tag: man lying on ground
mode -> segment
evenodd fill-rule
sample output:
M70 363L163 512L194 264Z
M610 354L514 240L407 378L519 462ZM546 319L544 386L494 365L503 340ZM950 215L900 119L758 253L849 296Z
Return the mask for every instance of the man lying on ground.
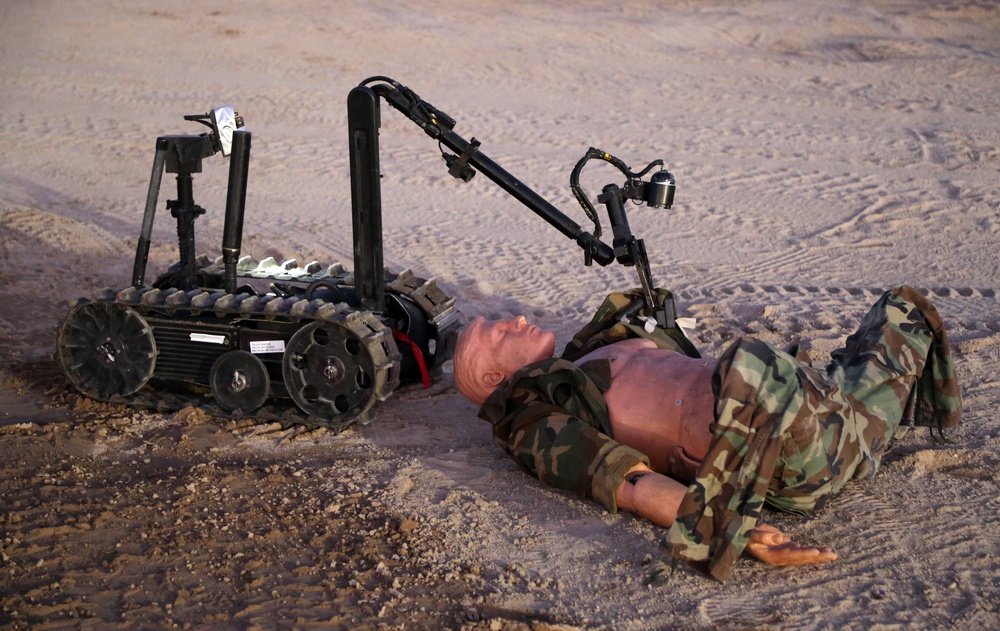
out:
M494 439L522 465L546 483L598 499L612 514L624 508L669 529L666 540L674 555L724 581L744 549L767 564L788 565L820 563L838 558L829 548L798 545L774 527L757 524L762 504L805 515L819 508L850 479L872 477L891 441L905 433L912 424L941 428L951 427L960 419L961 401L945 330L936 309L916 290L903 286L882 296L824 370L814 368L805 354L791 355L750 337L736 340L717 361L698 358L689 343L679 345L668 336L645 335L641 326L621 327L607 301L591 324L573 339L562 358L553 358L555 335L527 323L524 317L490 323L478 317L459 336L454 359L456 385L467 398L482 406L479 416L492 424ZM615 341L605 333L584 339L605 325L595 323L602 318L632 337Z

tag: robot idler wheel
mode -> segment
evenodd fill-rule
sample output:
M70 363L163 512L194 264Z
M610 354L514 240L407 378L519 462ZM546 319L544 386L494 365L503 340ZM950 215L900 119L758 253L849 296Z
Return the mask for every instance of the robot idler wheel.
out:
M218 357L211 370L210 377L211 390L216 402L224 409L229 412L249 415L263 405L269 394L270 388L270 378L264 363L256 356L244 350L233 350Z
M348 328L332 322L312 322L296 332L286 346L282 363L283 379L292 399L305 412L325 421L349 421L365 412L375 403L377 368L370 352L364 341Z
M57 358L72 385L85 396L106 402L117 396L126 396L134 393L144 386L153 374L157 355L156 343L148 322L132 308L114 303L91 303L87 302L73 309L62 323L58 333Z

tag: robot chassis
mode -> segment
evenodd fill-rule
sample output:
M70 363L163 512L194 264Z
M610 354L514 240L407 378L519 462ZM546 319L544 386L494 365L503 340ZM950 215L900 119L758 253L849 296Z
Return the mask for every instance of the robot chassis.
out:
M480 172L584 249L585 265L618 263L636 268L643 292L627 311L647 307L655 314L656 326L673 327L674 304L654 292L644 245L630 231L624 206L626 200L670 209L676 183L658 159L636 174L611 154L590 148L571 173L571 189L595 227L590 233L486 156L475 138L467 141L453 131L456 121L392 79L372 76L350 92L348 102L354 255L354 274L340 266L267 259L259 262L240 254L252 134L230 105L184 119L208 126L209 133L158 137L131 284L121 289L103 289L76 303L59 327L56 357L71 384L81 393L94 399L171 411L195 404L212 414L327 427L337 432L356 422L368 422L372 408L402 384L421 383L428 387L452 352L460 317L453 301L433 281L416 277L408 269L393 275L383 267L379 149L380 98L399 111L437 141L450 175L467 182ZM231 155L221 257L213 261L195 254L194 220L206 211L193 202L193 175L201 172L202 160L218 153ZM178 225L179 261L151 284L146 283L146 266L163 171L176 175L177 198L165 204ZM594 159L609 162L628 178L623 186L607 184L597 200L606 206L614 236L611 247L600 240L602 225L578 181L583 165ZM641 178L656 166L662 167L646 182Z

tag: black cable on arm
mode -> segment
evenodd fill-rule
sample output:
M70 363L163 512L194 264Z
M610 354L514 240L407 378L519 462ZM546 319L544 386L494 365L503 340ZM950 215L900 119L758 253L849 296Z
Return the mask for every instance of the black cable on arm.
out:
M575 166L570 177L571 189L575 197L582 207L587 215L594 225L594 237L599 238L603 232L595 209L586 196L581 187L579 181L579 177L585 164L592 159L600 157L603 152L591 147Z
M584 193L579 182L579 176L587 162L593 159L604 160L616 168L631 180L639 180L654 167L663 165L663 161L659 159L653 161L638 173L634 173L622 160L602 150L591 147L575 166L570 176L571 190L590 220L594 223L594 236L600 238L602 230L596 210Z
M664 163L662 159L657 159L648 164L643 170L638 173L632 173L629 171L625 174L631 178L641 178L652 169L657 166L662 166Z

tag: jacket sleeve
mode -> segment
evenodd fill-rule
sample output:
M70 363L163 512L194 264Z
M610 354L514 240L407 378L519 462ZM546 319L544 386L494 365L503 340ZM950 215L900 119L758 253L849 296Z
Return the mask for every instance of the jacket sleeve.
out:
M479 415L492 423L494 440L523 467L547 484L585 496L591 495L613 513L619 510L615 501L615 492L629 469L640 462L648 464L648 459L636 450L618 443L605 432L610 432L610 421L601 391L587 375L570 362L554 359L534 364L522 370L502 385L484 405Z

